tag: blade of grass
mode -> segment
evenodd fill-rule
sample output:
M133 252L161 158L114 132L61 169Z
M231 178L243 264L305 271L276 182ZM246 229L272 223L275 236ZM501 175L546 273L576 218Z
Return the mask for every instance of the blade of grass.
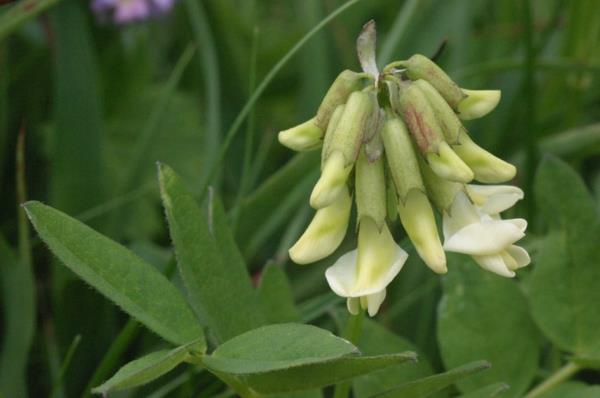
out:
M60 1L61 0L21 0L12 5L9 9L3 12L0 17L0 41L2 41L20 27L21 25L45 11Z
M270 70L257 87L240 112L237 116L225 135L225 138L221 146L216 162L210 165L209 180L202 186L200 203L206 198L208 186L219 169L227 151L243 122L249 114L257 100L259 99L269 84L277 74L289 61L310 39L330 22L343 12L361 0L349 0L326 17L318 24L301 38Z
M420 3L419 0L406 0L397 15L390 30L385 37L379 53L378 60L380 66L392 61L392 56L407 31L408 27L418 8Z
M0 389L9 396L27 396L26 370L35 327L35 289L31 258L31 246L29 240L29 225L22 207L18 206L18 258L0 235L0 268L1 274L4 318L3 343L0 359ZM17 138L16 157L16 202L21 203L27 200L25 173L25 131L22 127Z
M8 55L8 46L0 44L0 69L2 72L0 75L0 186L3 181L5 165L6 165L5 157L9 151L6 151L9 137L8 129L9 115L9 95L8 91L9 83L13 68L9 69Z
M215 162L219 147L221 127L221 105L220 82L219 64L213 36L210 30L210 25L203 6L199 0L185 0L184 4L186 8L194 39L195 44L200 49L198 55L205 88L204 99L206 106L206 111L204 117L206 121L205 125L204 134L205 138L204 143L203 154L206 164L212 164ZM208 177L208 168L203 168L200 181L205 181Z
M182 76L196 50L194 44L189 44L185 49L179 58L169 77L164 91L152 110L131 152L131 157L124 173L124 177L121 187L118 191L120 195L133 187L134 182L138 180L144 166L141 161L158 128L159 123Z
M53 83L54 89L54 119L51 154L52 164L50 179L51 201L52 205L66 212L75 213L101 202L106 196L102 150L104 141L100 91L97 79L98 73L95 53L88 19L84 12L82 3L74 1L65 1L54 9L51 15L51 21L54 34L55 55Z
M3 329L2 334L2 348L0 358L0 390L8 397L28 397L27 390L26 371L29 353L34 331L35 319L35 296L33 275L30 267L20 262L17 256L6 242L0 235L0 265L2 288Z
M51 389L50 396L52 398L57 398L57 391L59 391L64 379L64 377L71 363L72 358L76 351L81 340L81 335L76 335L69 347L63 361L58 374L58 378L54 381Z
M241 175L238 191L232 211L231 222L231 229L235 235L241 207L241 203L250 186L252 157L253 145L254 126L255 114L253 107L249 114L246 127L244 146L244 150ZM253 93L256 82L256 74L259 32L258 26L253 30L253 36L250 61L249 88L249 93Z
M18 244L20 260L22 265L31 271L32 263L29 224L25 211L19 204L27 202L26 174L25 167L25 128L23 124L18 135L16 153L16 185L18 221Z

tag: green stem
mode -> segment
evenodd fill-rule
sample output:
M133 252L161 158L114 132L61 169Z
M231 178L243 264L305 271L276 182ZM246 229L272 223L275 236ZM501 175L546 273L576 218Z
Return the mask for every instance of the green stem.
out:
M581 369L580 365L576 364L572 362L569 362L557 371L544 381L538 385L527 394L524 398L534 398L542 396L543 394L559 385L570 378Z
M363 311L356 315L351 315L348 320L344 332L342 336L351 342L356 345L359 339L362 332L362 325L364 316ZM344 382L335 386L333 398L347 398L349 395L351 387L351 382Z

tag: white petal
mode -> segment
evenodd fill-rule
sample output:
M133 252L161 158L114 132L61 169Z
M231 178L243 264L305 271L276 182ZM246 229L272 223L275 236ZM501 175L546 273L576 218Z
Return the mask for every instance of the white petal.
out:
M386 295L386 288L381 291L367 296L367 309L369 316L374 317L377 313L381 305L385 299Z
M456 195L452 204L448 212L444 212L443 219L443 229L444 239L448 239L461 229L467 225L479 222L480 218L476 208L463 191L459 191Z
M356 249L343 255L331 266L327 269L325 274L327 282L334 293L342 297L358 297L361 295L353 295L352 290L356 280L357 274L356 262L357 254L357 249Z
M362 221L359 233L359 247L361 252L357 249L343 255L331 266L327 269L325 275L331 289L338 295L344 297L356 297L365 296L377 293L386 288L389 284L401 270L408 256L406 252L393 241L385 225L381 233L370 231L369 235L380 235L368 238L374 241L369 247L361 246L360 235L365 224L377 231L375 224L370 218L366 218L369 222Z
M306 264L314 262L324 258L334 252L343 240L347 230L352 202L347 190L344 186L344 189L338 200L328 207L318 210L316 214L304 233L289 251L290 258L298 264Z
M509 219L503 220L511 223L522 232L524 233L526 229L528 224L526 220L524 219L519 218L515 219Z
M497 254L513 243L522 238L524 234L520 228L512 223L511 220L493 220L468 225L457 232L444 242L444 249L447 251L463 253L473 255L486 255Z
M518 187L506 185L477 185L469 184L467 187L467 191L472 200L478 205L480 206L482 211L488 214L497 214L513 206L516 202L524 197L523 191Z
M527 266L531 261L530 257L527 251L521 247L516 245L510 245L506 250L509 255L514 259L517 264L517 268L521 268Z
M501 255L488 255L486 256L473 256L474 260L484 269L497 274L504 277L514 277L515 273L508 268L505 263Z

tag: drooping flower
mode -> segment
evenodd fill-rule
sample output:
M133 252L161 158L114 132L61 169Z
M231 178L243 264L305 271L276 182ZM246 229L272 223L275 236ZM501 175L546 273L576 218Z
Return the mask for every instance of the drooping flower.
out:
M326 271L325 275L330 288L338 295L347 298L348 310L353 314L357 314L360 308L367 310L370 316L374 316L378 311L386 295L386 288L389 284L401 270L408 256L406 252L396 244L385 224L379 232L375 221L366 216L361 222L359 227L358 248L343 255Z
M101 18L111 20L117 24L125 24L142 21L154 16L163 14L169 11L173 6L176 0L92 0L91 9Z
M522 191L514 187L492 186L481 186L469 185L466 191L458 191L450 208L443 216L444 250L468 254L483 268L502 276L509 277L515 276L515 270L529 264L530 260L528 253L522 248L514 244L524 236L527 223L525 219L501 219L499 212L507 209L522 197ZM473 193L479 205L474 202L469 195L469 191Z
M326 257L333 253L341 243L346 233L349 221L352 202L351 197L349 196L347 188L343 187L343 190L336 201L329 206L318 210L305 232L289 250L289 254L291 259L298 264L306 264L314 262Z

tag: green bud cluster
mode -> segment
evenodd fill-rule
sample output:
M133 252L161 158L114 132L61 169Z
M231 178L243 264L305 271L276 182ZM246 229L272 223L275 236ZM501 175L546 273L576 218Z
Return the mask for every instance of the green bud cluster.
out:
M513 179L516 168L483 149L472 140L462 121L482 117L495 108L500 98L499 90L463 90L430 58L417 54L406 60L392 62L379 73L373 60L361 59L361 65L370 65L361 72L344 71L335 79L313 118L297 126L279 133L279 141L289 148L300 151L321 149L321 176L311 194L310 205L320 213L329 208L343 208L344 217L349 216L349 211L340 204L352 197L356 203L358 229L366 219L382 233L398 218L421 258L435 272L446 273L446 261L434 215L434 208L443 213L448 210L458 192L473 180L483 183L500 183ZM317 235L303 238L289 252L294 261L304 263L328 256L336 249L348 221L329 219L308 227ZM298 245L310 241L333 242L336 246L323 249L316 255L312 248ZM318 233L326 235L329 231L335 231L331 239L320 239ZM359 57L372 53L359 50Z

